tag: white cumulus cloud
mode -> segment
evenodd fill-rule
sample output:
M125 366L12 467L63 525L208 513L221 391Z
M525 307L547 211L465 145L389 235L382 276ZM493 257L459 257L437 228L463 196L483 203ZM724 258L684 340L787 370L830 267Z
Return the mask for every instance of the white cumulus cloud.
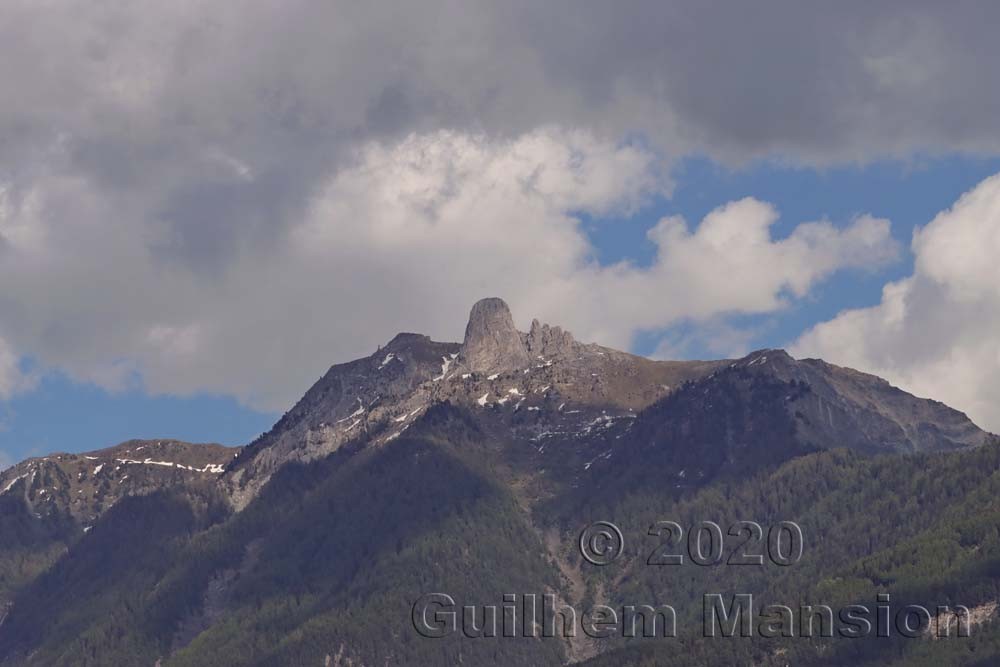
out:
M917 394L938 399L967 412L976 423L995 432L1000 431L1000 265L1000 175L994 175L963 195L951 208L938 214L929 224L915 232L911 246L915 255L915 271L910 277L884 286L881 303L873 307L846 311L830 321L819 324L800 338L792 349L796 356L820 356L827 360L876 373Z
M748 198L719 207L696 226L674 217L663 219L648 233L658 252L651 266L597 263L578 214L607 215L637 210L652 195L667 188L655 153L640 147L603 140L590 133L550 127L507 139L447 131L410 135L399 141L365 143L342 168L331 170L296 219L269 233L268 244L229 242L221 251L226 259L207 267L178 261L169 251L174 233L162 217L126 197L114 197L84 179L49 173L8 203L0 231L0 283L10 287L0 293L0 313L18 313L0 320L0 333L19 352L79 379L114 389L139 381L151 392L232 394L254 407L286 408L329 363L368 354L399 330L417 330L442 339L459 339L470 303L489 294L507 298L524 327L531 316L566 325L582 338L626 348L637 331L665 327L683 320L707 320L733 313L767 313L781 308L838 269L876 265L896 256L888 221L861 216L842 229L827 222L804 222L785 238L774 239L769 232L779 213L767 203Z

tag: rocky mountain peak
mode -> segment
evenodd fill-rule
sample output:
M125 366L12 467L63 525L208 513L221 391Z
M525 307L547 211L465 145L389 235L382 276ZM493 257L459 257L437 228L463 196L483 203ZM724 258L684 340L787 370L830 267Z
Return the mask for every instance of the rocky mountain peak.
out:
M562 330L559 326L550 326L546 324L541 324L538 320L534 319L526 339L526 346L528 351L532 356L559 357L570 353L577 343L570 332Z
M0 498L19 498L37 516L71 516L82 524L89 523L126 496L150 494L155 491L208 480L220 475L239 449L213 444L195 444L167 439L163 440L130 440L110 448L77 454L56 453L43 457L28 459L0 473Z
M502 371L529 366L530 357L521 334L515 327L509 307L502 299L493 297L483 299L474 304L471 310L460 355L464 365L472 371L477 372Z
M384 349L390 351L403 350L417 345L426 344L431 342L429 336L417 333L401 332L394 337L385 345Z
M235 508L243 508L287 461L309 461L329 455L347 443L386 445L420 422L432 406L447 402L467 410L486 427L533 444L539 453L576 451L595 472L602 467L593 457L609 455L617 439L634 438L626 433L627 424L651 422L649 443L663 443L661 428L699 423L704 436L720 447L745 446L748 437L760 441L764 422L789 441L787 449L773 448L783 456L817 449L846 447L867 452L946 450L981 444L987 436L959 412L915 398L875 377L812 360L796 360L780 349L760 349L741 359L706 361L656 361L598 345L579 342L566 330L534 320L527 332L517 331L508 305L500 298L486 298L472 306L463 343L437 342L422 334L402 333L368 357L334 365L274 427L243 450L222 475ZM727 422L746 436L738 443L716 441L716 425ZM669 432L668 439L692 443L691 434Z

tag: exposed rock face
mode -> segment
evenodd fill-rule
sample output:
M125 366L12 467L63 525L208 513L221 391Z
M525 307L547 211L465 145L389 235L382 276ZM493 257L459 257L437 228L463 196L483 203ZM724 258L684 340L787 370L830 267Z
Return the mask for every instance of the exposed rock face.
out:
M963 413L937 401L918 398L892 385L884 379L852 369L837 366L818 359L796 360L782 350L761 350L751 355L745 363L751 372L768 373L785 382L796 381L811 388L808 394L790 404L796 416L800 437L826 448L849 446L859 450L873 453L947 450L984 445L991 436L979 428Z
M447 375L454 374L453 363L458 356L460 344L433 341L427 336L414 333L401 333L369 357L334 365L270 431L248 445L232 463L226 479L235 506L241 507L248 502L279 467L290 461L308 461L328 455L348 441L367 438L390 427L401 428L404 422L392 421L402 414L409 414L428 401L425 393L440 386Z
M521 335L515 328L509 307L502 299L493 297L480 300L472 308L467 326L460 356L463 364L472 372L486 372L503 371L527 367L530 363L530 358Z
M526 347L531 356L560 357L570 354L577 344L571 333L563 330L557 326L551 327L547 324L541 324L538 320L534 319L526 339Z
M220 475L239 449L213 444L194 444L166 439L162 440L131 440L110 448L80 454L58 453L45 457L28 459L5 471L0 472L0 497L21 498L37 516L70 515L82 525L91 523L125 496L144 495L167 488L210 480Z

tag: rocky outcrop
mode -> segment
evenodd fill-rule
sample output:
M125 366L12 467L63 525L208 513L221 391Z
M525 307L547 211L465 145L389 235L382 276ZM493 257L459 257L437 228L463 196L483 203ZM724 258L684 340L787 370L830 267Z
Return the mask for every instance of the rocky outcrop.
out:
M557 326L551 327L547 324L542 324L535 318L532 322L530 330L525 339L527 350L532 357L542 356L547 357L558 357L568 355L572 353L577 344L571 333L563 330Z
M271 429L244 448L228 469L225 482L235 507L240 508L252 499L277 469L290 461L309 461L329 455L346 443L356 440L366 440L404 422L393 421L401 412L408 414L427 401L421 399L425 392L442 384L446 378L454 375L454 364L460 349L460 344L432 341L428 336L414 333L401 333L368 357L332 366Z
M77 454L55 453L45 457L28 459L0 473L0 497L21 499L35 516L70 516L82 526L91 524L101 515L126 496L145 495L165 489L195 483L210 482L220 475L239 449L213 444L194 444L169 439L159 440L131 440L110 448Z
M504 371L527 367L531 360L521 335L514 326L512 315L507 305L502 299L493 297L480 300L472 307L460 355L460 362L471 371L484 373Z

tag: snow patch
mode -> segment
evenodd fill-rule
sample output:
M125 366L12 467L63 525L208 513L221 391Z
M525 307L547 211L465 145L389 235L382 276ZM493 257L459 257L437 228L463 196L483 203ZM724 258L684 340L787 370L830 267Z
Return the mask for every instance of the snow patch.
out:
M451 356L442 356L442 363L441 374L437 377L433 378L432 381L436 382L444 379L448 372L450 367L454 360L457 354L452 354Z
M359 416L365 413L365 409L362 403L355 411L346 417L337 421L338 424ZM360 397L358 400L359 404L361 403Z
M16 483L26 478L29 475L25 474L12 480L1 493L6 493L11 490Z
M198 468L177 463L165 461L155 461L148 458L143 461L127 459L116 459L116 462L126 465L146 465L176 468L193 472L221 474L225 468L220 464L208 464L202 468ZM119 465L116 470L120 469Z

